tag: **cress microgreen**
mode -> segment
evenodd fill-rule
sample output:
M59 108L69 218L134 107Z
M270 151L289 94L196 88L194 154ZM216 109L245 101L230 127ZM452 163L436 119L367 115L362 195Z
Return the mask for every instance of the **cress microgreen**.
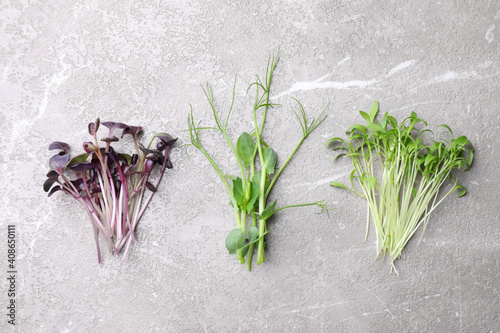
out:
M257 246L257 265L265 261L264 249L265 245L264 237L269 231L267 227L267 221L274 213L285 208L316 205L328 212L328 208L324 201L286 206L276 209L277 199L268 205L268 197L278 178L306 137L327 118L323 114L326 108L319 114L318 118L309 122L302 104L296 100L299 112L294 111L302 130L302 136L292 152L283 164L277 169L277 154L262 138L263 131L268 109L278 105L269 102L269 97L272 78L279 59L278 56L270 56L268 62L264 81L257 76L256 81L249 86L248 90L255 88L256 92L252 113L253 117L253 130L249 132L243 132L234 144L227 131L230 116L233 110L236 84L236 79L234 84L231 105L224 122L216 107L211 86L207 83L203 90L210 105L215 123L214 127L202 127L200 122L195 122L192 108L188 120L188 129L190 133L191 145L201 151L216 171L228 191L234 211L237 228L231 231L226 239L226 246L230 254L236 254L238 259L243 265L246 257L247 269L251 271L251 264L255 246ZM223 173L214 160L202 144L200 133L204 130L216 130L221 133L236 158L240 174L239 177L229 176ZM251 224L247 227L247 216L251 217Z
M138 135L143 132L141 127L112 122L102 122L98 119L93 123L89 123L88 130L95 142L83 142L85 153L71 158L68 144L63 142L54 142L49 146L49 150L62 150L50 159L49 164L51 171L47 174L48 178L43 186L49 197L57 191L63 192L74 198L86 209L93 227L99 264L101 260L101 254L99 242L99 235L103 235L110 252L119 255L124 247L122 263L126 258L131 242L135 240L134 232L140 220L159 185L166 168L173 168L168 157L171 146L178 140L165 133L156 133L146 148L138 142ZM122 130L121 138L127 135L131 136L135 151L132 155L117 152L110 143L120 141L114 134L116 130ZM107 127L109 132L107 137L100 139L102 148L96 135L100 125ZM150 176L157 165L159 172L153 184L150 180ZM151 147L155 138L159 140L155 148Z
M380 121L375 120L378 110L378 100L373 105L369 114L360 110L361 116L365 119L366 125L354 124L347 130L348 140L337 137L330 139L327 144L340 143L332 149L343 151L335 159L341 156L348 157L354 166L350 176L351 188L335 181L330 185L346 189L367 200L367 228L365 242L368 234L370 214L376 231L377 243L377 257L382 254L382 260L387 253L391 258L391 272L394 267L394 261L402 255L405 246L417 229L422 226L422 237L431 214L442 201L452 192L457 191L459 197L466 194L465 188L457 183L457 178L452 178L452 171L456 169L470 170L474 150L469 140L464 135L454 139L452 130L446 125L439 125L448 131L451 137L449 141L435 140L429 145L424 144L422 134L427 132L432 133L429 129L418 130L417 124L428 125L414 112L400 123L386 112ZM454 184L445 194L440 196L440 190L447 180ZM361 189L361 193L355 188L354 179L356 179ZM381 178L377 170L378 162L380 164Z

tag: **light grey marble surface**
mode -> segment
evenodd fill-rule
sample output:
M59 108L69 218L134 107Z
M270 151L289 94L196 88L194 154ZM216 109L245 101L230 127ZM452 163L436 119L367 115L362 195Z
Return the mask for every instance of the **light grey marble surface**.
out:
M362 1L0 1L0 93L2 238L0 242L2 287L0 332L500 332L500 206L498 197L499 143L499 77L500 3L490 0L400 2ZM464 198L449 197L434 214L422 242L410 241L406 259L397 262L399 275L390 275L387 262L375 261L374 234L364 243L366 209L361 198L328 186L331 180L348 181L349 163L345 159L331 164L335 155L323 147L328 138L341 135L378 98L382 109L401 119L414 110L434 128L445 122L459 135L466 135L476 147L476 160L470 172L458 176L469 192ZM298 97L312 116L329 103L326 120L304 143L274 190L274 197L289 204L324 199L336 209L329 218L310 208L282 211L271 224L266 262L248 272L224 248L224 238L234 226L228 195L210 165L196 149L181 147L188 143L187 118L191 103L195 116L210 125L211 114L199 84L211 81L219 107L228 109L234 75L238 75L235 110L229 131L233 138L251 127L251 97L245 91L257 74L263 75L268 55L279 50L281 58L275 77L271 101L283 105L271 111L266 136L283 162L301 133L289 108ZM83 141L88 140L87 124L97 118L145 126L147 135L162 130L180 137L171 157L175 168L168 172L141 223L129 259L121 266L117 257L104 253L102 265L97 263L91 226L85 213L72 199L59 193L48 199L42 189L51 153L46 149L53 140L66 141L78 152ZM17 326L6 324L7 288L6 239L8 223L17 225ZM219 135L206 135L209 149L227 173L235 172L234 161Z

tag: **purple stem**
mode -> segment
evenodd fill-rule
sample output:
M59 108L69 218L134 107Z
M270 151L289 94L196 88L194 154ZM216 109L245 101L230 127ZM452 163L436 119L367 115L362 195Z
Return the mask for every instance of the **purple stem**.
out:
M166 168L166 164L168 160L169 148L170 148L169 146L165 147L165 151L163 163L157 180L154 188L158 188L159 185L163 175ZM141 209L135 224L140 220L146 209L154 194L152 191L144 204ZM135 227L135 225L134 224L134 229Z
M120 252L121 250L121 249L125 243L130 237L130 235L132 231L130 230L128 230L126 234L127 235L124 235L117 246L117 248Z
M128 215L128 199L129 201L128 192L128 178L124 176L123 172L120 165L118 163L117 167L121 181L122 181L121 190L123 193L122 199L123 201L123 208L122 213L123 215L121 219L122 229L122 230L126 230L126 226L131 227L130 221Z
M114 234L113 230L114 230L115 223L115 219L112 217L117 215L114 213L116 213L117 207L116 202L117 202L114 184L112 175L109 169L107 170L110 181L110 188L112 203L111 207L112 207L111 217L109 221L110 226L112 234Z
M87 180L86 181L85 171L82 171L81 174L83 181L87 194L88 197L92 199L93 198L89 188ZM103 216L102 212L100 210L97 206L97 204L93 201L95 200L88 200L92 205L92 206L99 216Z
M127 256L130 245L132 238L133 237L129 237L127 242L127 246L126 246L124 254L121 261L121 263L122 265L125 260ZM132 234L133 236L133 231Z
M91 205L84 199L86 198L79 198L78 201L87 208L87 210L93 219L95 223L99 228L108 242L110 246L110 248L114 251L116 255L119 255L119 251L118 251L110 237L107 233L99 218L96 213L93 209Z

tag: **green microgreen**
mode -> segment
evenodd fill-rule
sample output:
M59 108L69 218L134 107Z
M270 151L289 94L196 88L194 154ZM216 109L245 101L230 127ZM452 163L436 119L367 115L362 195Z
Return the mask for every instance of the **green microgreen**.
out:
M269 231L267 224L268 219L275 213L286 208L315 205L321 208L322 213L330 208L322 201L311 203L286 206L276 209L277 199L268 205L268 197L278 178L306 137L327 118L323 114L326 108L321 112L317 119L308 121L303 105L296 100L299 112L293 111L299 121L302 131L302 136L292 152L283 164L278 169L278 160L277 153L262 139L262 135L267 115L269 109L279 105L269 102L271 83L274 72L279 60L278 56L269 56L266 72L264 80L257 76L256 81L251 84L247 90L255 89L255 98L252 110L253 120L253 128L251 132L243 132L238 138L235 146L227 131L230 117L234 107L236 79L234 83L231 105L224 121L216 107L211 85L207 83L203 90L208 101L215 121L215 127L203 127L200 122L195 122L192 108L188 120L188 130L190 134L191 145L200 150L210 163L227 189L234 212L236 224L236 228L230 232L226 239L226 246L230 254L236 254L237 258L242 264L246 261L248 270L251 270L252 256L257 245L257 264L264 262L265 236ZM221 133L236 158L240 175L233 176L223 173L212 157L204 147L200 138L200 133L205 130L216 130ZM251 217L251 223L247 224L247 217Z
M396 119L386 112L380 121L375 120L378 110L378 100L372 106L370 113L360 111L361 116L365 119L366 125L355 124L348 128L349 139L343 139L338 137L330 139L327 144L342 152L336 157L345 156L351 160L353 167L350 177L351 189L337 181L332 181L331 186L344 188L367 200L367 228L365 242L368 234L370 215L375 229L377 241L377 256L384 258L387 253L391 258L391 272L394 267L394 261L402 256L404 248L409 240L421 225L423 236L431 214L452 192L456 191L459 197L466 194L465 188L458 184L457 178L452 177L452 171L462 169L466 171L470 169L473 159L473 146L464 135L455 139L449 125L439 125L448 130L451 137L449 141L435 140L429 145L424 144L422 133L433 133L428 129L419 130L416 126L428 125L413 112L399 124ZM448 180L453 185L444 195L440 195L440 191ZM355 178L362 191L357 190L354 184Z

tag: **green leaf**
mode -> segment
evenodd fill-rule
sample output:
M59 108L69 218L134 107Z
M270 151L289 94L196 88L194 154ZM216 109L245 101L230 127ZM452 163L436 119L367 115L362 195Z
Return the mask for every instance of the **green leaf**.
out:
M372 190L377 182L376 177L365 177L364 179L363 177L363 182L367 185L369 190Z
M260 189L261 178L261 174L263 174L259 171L255 173L252 179L252 183L253 182L259 186ZM266 174L265 184L265 188L264 188L266 191L270 183L269 177Z
M250 135L246 132L244 132L238 139L237 144L237 148L238 154L241 160L242 160L245 167L248 168L252 162L254 150L255 150L255 143Z
M354 189L354 178L358 177L356 175L356 169L353 169L350 175L350 180L352 188Z
M246 208L245 195L243 190L243 186L242 179L238 177L238 178L232 180L233 188L233 195L240 209L240 210L244 210Z
M379 108L379 102L377 101L375 101L371 108L370 113L370 119L372 124L373 122L378 112Z
M343 188L349 190L346 186L341 183L336 181L332 181L330 184L330 186L333 186Z
M332 162L333 162L339 158L345 156L347 156L347 153L342 153L340 154L339 154L334 158Z
M251 243L255 241L259 238L259 230L256 226L252 225L248 228L248 232L249 242Z
M385 130L386 130L389 119L388 113L387 111L382 119L379 123L381 127Z
M467 192L466 188L460 185L457 187L457 191L459 191L457 195L459 197L460 197L464 196Z
M261 236L259 232L258 228L252 225L249 229L248 233L250 238L248 243L243 246L243 247L237 250L238 255L238 259L242 260L244 256L246 256L248 252L249 246L252 244L254 244L266 235L269 231L264 232ZM265 247L265 243L264 241L264 245Z
M66 166L67 167L69 167L76 164L85 162L87 159L89 155L90 154L85 153L74 157L70 160Z
M385 129L384 128L383 129L381 125L377 124L371 124L367 126L369 129L376 133L376 132L380 132L385 133Z
M468 149L468 154L467 158L468 162L468 165L467 169L469 169L473 161L473 155L474 149L472 148L470 149Z
M245 244L245 236L241 229L233 229L228 235L225 241L226 248L227 248L230 254L236 254L238 250L242 248Z
M250 213L251 210L254 206L257 201L258 195L259 197L260 188L260 184L253 181L249 183L251 188L250 196L247 202L246 207L247 213Z
M339 137L335 137L330 139L326 142L325 146L328 147L330 145L332 145L338 141L338 142L342 143L343 146L345 144L345 140Z
M431 163L435 160L436 156L434 155L428 154L430 155L427 155L425 159L424 166L426 166Z
M453 133L451 129L448 125L444 124L442 124L437 127L443 127L447 129L450 133L453 139Z
M467 144L471 144L470 143L466 136L461 136L456 139L455 140L456 145L461 146L463 146Z
M274 173L277 160L277 156L275 151L271 148L267 148L264 153L264 164L266 169L266 173L269 175Z
M274 209L276 205L277 201L278 200L274 200L273 203L272 203L263 210L258 219L265 220L267 219L274 214Z
M392 126L394 129L398 128L398 124L396 119L392 116L387 115L389 116L387 117L388 121L388 124Z
M359 111L359 112L364 119L366 120L367 124L371 124L372 123L372 119L370 117L367 113L363 111Z
M358 124L353 124L347 129L346 133L352 132L353 129L355 129L359 131L364 135L366 135L366 127Z
M241 263L244 263L244 257L247 255L249 248L248 246L244 246L244 247L238 249L237 252L237 259L241 261Z

